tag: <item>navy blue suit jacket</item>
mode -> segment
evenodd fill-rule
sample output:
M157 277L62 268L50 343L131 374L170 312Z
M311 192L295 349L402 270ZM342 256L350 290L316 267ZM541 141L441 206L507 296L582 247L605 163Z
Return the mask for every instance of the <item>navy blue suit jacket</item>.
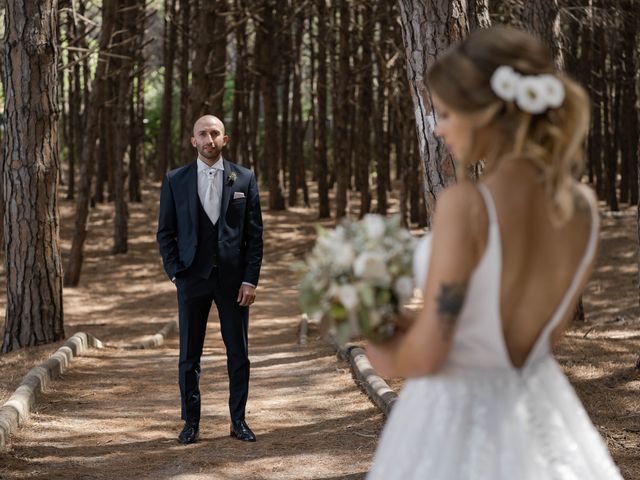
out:
M223 159L224 168L223 187L221 202L221 211L218 223L218 257L220 278L224 286L237 289L243 281L258 286L263 250L262 233L263 229L258 190L255 177L252 171ZM197 160L192 163L168 172L162 185L157 237L165 271L170 279L178 276L192 264L196 252L198 237L198 217ZM235 181L231 173L235 172Z

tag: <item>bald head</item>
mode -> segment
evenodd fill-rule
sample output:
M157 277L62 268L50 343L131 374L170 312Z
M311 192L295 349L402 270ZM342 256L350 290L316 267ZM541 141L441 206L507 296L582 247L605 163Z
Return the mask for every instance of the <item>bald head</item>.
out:
M211 115L205 115L197 119L193 128L193 135L191 139L192 145L197 149L199 158L207 164L212 165L219 159L222 151L228 140L223 122L218 117Z
M225 130L224 123L217 117L213 115L208 114L198 118L194 124L193 129L193 136L196 136L196 133L198 130L200 128L212 126L217 126L220 130L223 136L225 134Z

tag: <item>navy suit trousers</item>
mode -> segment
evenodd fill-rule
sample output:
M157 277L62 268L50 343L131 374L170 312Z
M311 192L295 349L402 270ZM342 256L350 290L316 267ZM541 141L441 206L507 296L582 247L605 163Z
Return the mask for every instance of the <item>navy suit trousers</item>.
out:
M249 308L239 306L237 302L237 291L234 293L221 287L217 269L214 269L209 279L203 279L193 275L183 274L176 279L179 314L180 346L179 369L179 381L182 404L181 414L183 420L190 422L199 422L201 411L199 380L201 368L200 364L208 317L213 302L216 306L219 316L222 336L226 349L229 384L229 404L231 421L244 420L246 403L248 396L250 365L248 354L248 328Z

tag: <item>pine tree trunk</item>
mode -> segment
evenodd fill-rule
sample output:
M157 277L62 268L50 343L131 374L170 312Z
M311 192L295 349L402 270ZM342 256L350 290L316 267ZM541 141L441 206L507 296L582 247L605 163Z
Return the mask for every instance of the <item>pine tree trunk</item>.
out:
M207 70L211 73L211 81L210 106L211 112L220 118L224 120L224 101L227 58L227 17L229 9L227 0L217 0L215 3L216 18L215 23L215 39L213 45L211 63Z
M291 119L290 108L292 100L291 95L292 55L292 51L291 25L288 21L286 25L281 23L280 46L280 57L282 62L281 69L281 75L279 79L281 95L280 122L280 141L279 143L280 151L278 156L279 160L279 172L282 171L283 186L285 189L287 180L295 184L295 178L287 178L287 171L290 167L289 131L291 127ZM291 11L288 0L281 0L285 6L284 15L287 19L290 17Z
M330 210L328 188L327 128L327 84L328 80L327 67L327 56L326 39L329 33L327 27L328 20L326 6L326 0L316 0L316 4L318 19L318 44L317 63L318 61L316 86L317 96L317 122L316 147L314 150L314 159L317 170L318 193L319 203L319 218L326 218L330 217Z
M640 19L634 7L638 4L633 0L623 1L623 34L622 39L623 57L619 64L623 71L622 76L623 92L621 122L621 157L626 160L627 165L623 174L626 178L628 197L629 203L633 205L638 204L638 174L637 167L640 160L639 144L640 138L640 132L638 116L635 108L640 108L635 88L635 82L638 70L637 66L638 48L636 41L636 36L640 37L637 32L640 27Z
M299 14L294 17L293 53L292 64L293 73L292 84L292 116L290 130L290 139L291 151L289 159L289 173L290 177L289 190L289 206L295 206L298 202L298 189L304 185L304 169L303 148L304 136L302 120L302 46L304 27L304 20Z
M600 32L598 36L600 40L599 44L603 50L600 60L600 73L602 80L601 86L602 114L603 119L602 134L602 154L604 159L605 177L605 190L607 201L611 210L614 211L619 211L616 188L618 168L617 164L618 162L613 130L614 126L613 113L615 105L613 95L615 85L608 79L615 78L615 74L612 67L612 57L609 53L610 43L608 37L605 33L604 29L600 28Z
M145 111L145 60L143 48L145 38L146 0L137 0L137 18L135 22L134 63L133 84L134 92L131 99L130 116L130 146L131 152L129 166L128 186L129 194L129 201L138 203L142 202L141 181L144 175L144 133Z
M68 158L69 154L65 153L70 150L70 145L72 142L72 134L70 130L70 120L69 103L68 101L70 88L66 88L69 84L68 78L65 82L65 70L63 69L57 77L58 79L57 97L56 102L59 107L59 125L58 129L59 135L59 148L62 158ZM68 29L63 33L62 28L63 26L61 22L56 26L55 38L71 37ZM66 48L66 60L63 50L59 54L60 58L59 60L61 64L69 64L69 50ZM60 168L58 181L61 186L66 185L66 177L64 168Z
M640 19L636 16L632 24L632 32L634 32L635 38L631 38L629 39L635 47L635 51L633 55L633 71L637 72L640 71ZM634 140L636 155L636 163L638 183L636 192L637 204L637 234L640 243L640 196L637 191L640 191L640 138L636 137ZM640 99L640 75L635 75L635 83L632 88L635 88L635 94L637 99ZM635 115L639 126L640 124L640 102L636 102L635 106L636 110ZM640 248L638 251L638 271L640 276ZM638 284L640 287L640 277Z
M336 182L336 173L338 169L336 162L338 161L337 142L337 131L335 127L335 123L338 116L338 102L337 98L338 70L339 19L339 14L340 4L339 0L328 0L328 8L329 24L328 41L329 45L328 60L330 68L330 86L329 90L332 124L329 133L331 135L329 143L331 150L328 166L328 187L330 192L334 189Z
M80 117L81 103L80 95L81 91L80 86L80 64L76 63L78 56L76 51L69 49L67 52L67 57L68 65L74 66L67 68L68 102L68 115L67 120L68 134L67 138L68 142L67 147L67 187L66 200L73 200L75 193L75 168L78 158L78 144L81 137L80 133L81 129ZM78 34L73 15L68 15L66 24L67 30L67 35L72 39L76 39Z
M393 109L392 107L393 129L392 139L395 146L395 153L396 163L398 168L397 172L400 183L400 216L402 225L406 227L409 225L409 203L411 188L411 177L416 176L414 171L411 171L411 159L408 154L411 148L411 144L405 143L406 137L405 133L407 129L408 120L403 113L401 108L394 104L403 99L395 97Z
M434 211L437 197L442 189L455 182L455 168L451 156L434 132L435 124L435 114L432 103L430 91L424 77L426 70L437 59L437 53L445 51L447 46L462 39L467 33L469 29L464 3L460 0L447 1L443 0L400 0L400 8L407 62L407 68L412 97L414 102L417 132L420 148L420 154L426 173L425 198L427 210L427 221L429 225Z
M357 181L357 187L360 194L360 208L359 217L361 218L371 210L371 194L369 186L369 167L371 160L371 134L373 107L373 56L372 47L374 42L375 22L371 3L366 3L362 8L362 52L360 62L360 94L357 106L358 110L357 129L359 136L356 151L356 165L358 170Z
M113 159L114 205L115 209L114 230L114 244L112 250L114 254L126 253L128 249L128 206L125 188L125 159L127 155L131 158L131 150L129 130L135 126L130 123L130 112L133 91L132 79L134 60L132 53L132 43L136 40L135 26L137 18L137 0L120 0L116 26L118 35L114 37L114 43L118 46L113 49L113 54L118 55L117 92L114 113L116 119L115 126L115 155Z
M411 176L410 193L410 219L411 223L423 224L427 220L422 216L423 210L423 201L424 197L422 194L423 191L421 179L425 176L417 173L422 172L420 155L415 135L415 128L412 127L410 135L411 143L410 159L411 161L410 168L412 172L416 172Z
M606 55L604 43L604 38L602 26L598 25L596 18L598 6L595 0L589 0L588 17L590 26L587 45L588 59L589 92L591 93L592 109L592 116L588 142L588 155L589 169L593 172L591 176L595 184L597 194L600 199L605 198L606 184L603 173L603 135L602 131L603 117L603 92L606 87L600 65L605 61L600 59Z
M616 163L618 164L620 180L618 187L618 193L614 187L614 193L617 197L617 202L626 203L629 198L629 184L628 169L629 158L621 155L624 140L623 125L624 121L621 117L622 108L622 102L625 96L625 78L623 62L624 52L622 43L622 36L624 32L619 3L616 1L616 21L616 34L610 36L611 45L610 54L610 66L611 74L609 83L611 90L615 92L613 98L611 109L610 121L611 139L611 150Z
M249 142L251 151L252 167L257 180L259 179L262 172L263 165L261 162L261 157L260 152L261 146L259 140L259 130L258 130L260 115L260 91L261 79L259 75L253 75L253 83L251 103L250 114L250 131ZM254 48L254 52L258 52L260 48L256 45ZM256 69L260 68L258 63L256 63Z
M188 162L194 158L193 152L192 148L188 148L192 130L191 121L187 119L189 100L189 96L190 82L189 84L191 61L190 63L191 52L190 29L191 25L190 0L180 0L180 20L181 24L180 47L180 101L179 124L178 159L173 151L172 153L169 165L169 169L173 169L177 166Z
M248 94L249 88L247 62L247 45L246 22L244 18L244 2L241 0L234 0L234 11L236 54L236 61L234 98L232 118L232 137L228 148L230 152L230 156L233 161L243 165L250 165L249 152L249 141L246 134L248 117L249 98Z
M176 22L176 0L165 0L164 46L164 83L160 122L160 127L158 132L157 147L157 161L155 175L157 181L161 181L170 165L170 160L173 150L172 136L173 100L173 81L177 33Z
M58 23L57 2L53 0L34 2L23 0L7 0L5 13L6 39L4 65L5 109L7 129L2 172L5 210L4 229L7 293L5 329L2 347L3 354L21 347L50 343L64 338L62 288L62 270L59 240L59 216L57 202L57 181L59 173L58 141L57 70L58 57L56 28Z
M489 0L467 0L468 6L467 8L470 30L473 30L485 28L489 28L491 24L489 8Z
M262 151L262 162L266 169L266 181L269 193L269 210L285 210L285 204L279 172L280 132L278 118L278 99L277 90L280 62L279 41L278 34L281 24L274 16L274 10L276 3L272 0L263 0L263 22L261 26L264 36L259 44L261 51L259 67L259 73L261 77L261 90L264 108L264 143Z
M144 120L145 112L144 89L144 70L143 66L144 60L140 56L138 66L139 70L134 79L135 88L130 109L130 122L132 126L130 133L130 146L131 150L128 180L129 202L142 203L141 181L143 176L144 154Z
M387 139L388 138L387 101L386 86L388 49L383 42L379 48L377 68L378 74L377 96L375 109L374 144L377 183L376 190L377 201L376 212L382 215L386 215L388 208L388 202L387 193L390 188L390 170ZM388 6L382 1L378 6L377 17L379 21L380 38L388 38L390 30Z
M350 7L347 0L339 0L339 40L338 67L336 81L336 89L337 99L335 125L334 131L335 141L334 167L337 171L336 214L337 219L344 217L347 213L350 163L348 129L348 118L349 114L347 97L350 74L349 58L350 46L349 42L350 36Z
M110 57L110 73L105 79L105 96L103 108L100 113L100 117L101 127L98 133L99 147L98 168L95 189L95 195L94 199L95 203L113 202L114 188L114 160L116 157L116 120L115 104L118 93L117 88L118 82L114 77L117 73L120 64L119 59L115 57ZM113 0L118 5L119 0ZM115 28L114 33L114 38L117 31Z
M491 17L494 18L497 23L501 23L518 28L526 28L523 24L523 3L528 0L521 0L517 1L511 0L491 0L489 3Z
M560 23L558 0L528 0L523 3L524 7L523 14L523 22L530 31L539 37L542 41L546 43L553 54L556 66L556 68L560 70L564 68L563 50L563 41Z
M347 128L346 132L347 138L347 151L342 153L348 169L345 172L348 178L348 196L354 189L354 182L358 174L355 163L356 151L357 132L355 127L356 123L356 105L357 101L352 100L358 98L358 74L356 66L358 54L357 54L359 45L357 27L357 9L353 8L353 16L350 20L349 50L348 51L349 64L351 68L351 77L352 81L348 82L346 98L348 99L346 104L347 116Z

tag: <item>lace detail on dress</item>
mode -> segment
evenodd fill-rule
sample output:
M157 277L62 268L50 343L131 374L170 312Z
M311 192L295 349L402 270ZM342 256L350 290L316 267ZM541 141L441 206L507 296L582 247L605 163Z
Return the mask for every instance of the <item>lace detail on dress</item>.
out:
M465 480L615 480L622 478L609 455L605 444L591 423L578 398L555 361L550 357L520 371L504 369L478 369L474 371L447 370L436 376L408 380L383 432L374 465L367 479L372 480L414 479Z

